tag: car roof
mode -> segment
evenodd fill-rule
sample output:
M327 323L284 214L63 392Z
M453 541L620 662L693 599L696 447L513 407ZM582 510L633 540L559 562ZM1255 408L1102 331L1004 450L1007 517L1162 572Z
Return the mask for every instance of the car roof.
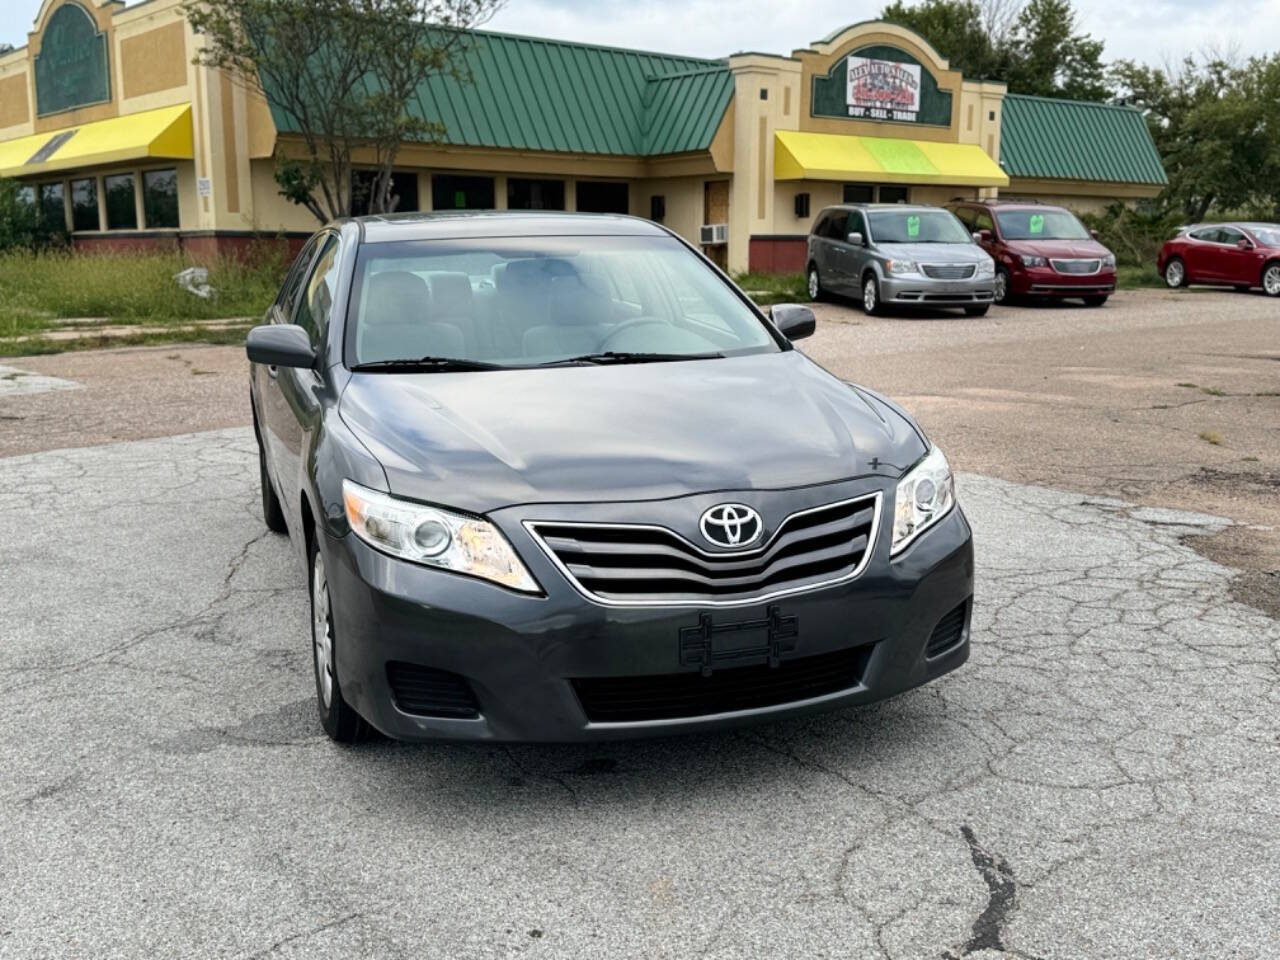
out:
M360 227L363 243L403 241L501 237L578 236L670 236L664 228L646 219L616 214L593 214L546 211L440 211L372 215L351 219Z
M951 202L955 204L964 204L970 206L994 208L1015 210L1020 209L1049 210L1067 210L1063 206L1035 201L1003 200L972 200L958 199Z
M841 210L850 211L854 210L877 211L883 210L906 211L921 211L940 210L944 208L935 205L927 204L881 203L840 203L824 208L824 212L828 210Z

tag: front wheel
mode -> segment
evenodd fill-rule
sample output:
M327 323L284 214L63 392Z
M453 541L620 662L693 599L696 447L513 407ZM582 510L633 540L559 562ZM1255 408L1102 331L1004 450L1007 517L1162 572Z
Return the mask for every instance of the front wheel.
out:
M310 585L312 650L318 710L322 728L331 739L339 743L350 744L360 742L368 736L369 726L344 699L337 669L336 646L331 597L324 560L313 535L309 548L311 567Z
M1164 269L1164 278L1167 286L1172 289L1180 288L1186 285L1187 281L1186 271L1184 262L1176 257L1169 260Z
M1008 302L1009 298L1009 275L1007 270L1003 267L998 267L995 274L994 283L994 302L998 304L1004 304Z
M1280 262L1275 262L1268 265L1264 270L1262 280L1262 285L1265 292L1268 296L1275 297L1280 297Z
M820 302L826 299L826 294L822 286L818 270L816 266L811 264L808 269L807 284L807 290L810 301L815 302Z
M873 275L869 275L864 281L862 298L864 311L867 315L878 315L882 312L879 287L877 278Z
M1106 303L1109 297L1105 295L1096 295L1082 298L1085 305L1089 307L1100 307Z

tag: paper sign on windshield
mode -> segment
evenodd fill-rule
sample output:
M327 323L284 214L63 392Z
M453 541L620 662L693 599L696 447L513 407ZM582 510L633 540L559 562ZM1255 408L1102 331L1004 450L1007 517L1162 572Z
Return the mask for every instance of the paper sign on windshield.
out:
M914 238L918 237L920 230L920 217L912 215L907 217L907 230L909 238Z
M1031 234L1039 234L1043 233L1044 223L1044 216L1040 214L1032 214L1029 219L1029 228Z

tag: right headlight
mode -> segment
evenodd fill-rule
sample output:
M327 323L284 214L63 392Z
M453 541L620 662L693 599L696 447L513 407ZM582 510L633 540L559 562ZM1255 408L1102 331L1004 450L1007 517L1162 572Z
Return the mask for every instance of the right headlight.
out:
M1019 255L1019 259L1024 267L1043 267L1047 265L1047 260L1044 256L1024 255Z
M917 274L919 270L918 264L914 261L901 259L886 260L886 271L893 274Z
M898 483L895 499L893 536L891 546L891 557L903 550L918 536L945 516L955 503L954 480L947 460L939 448L935 446Z
M376 549L405 560L473 576L516 590L528 593L540 593L538 585L503 534L485 519L396 498L343 479L343 493L346 516L354 534Z
M988 257L979 262L976 268L975 276L979 278L989 278L993 277L995 268L993 259Z

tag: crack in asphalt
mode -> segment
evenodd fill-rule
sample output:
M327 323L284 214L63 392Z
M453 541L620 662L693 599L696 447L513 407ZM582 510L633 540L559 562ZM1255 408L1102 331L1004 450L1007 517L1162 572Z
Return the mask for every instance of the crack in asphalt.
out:
M997 951L1029 960L1040 960L1032 955L1010 949L1005 942L1005 927L1016 907L1018 885L1012 868L1003 857L989 852L979 843L971 827L964 825L959 829L968 846L973 864L988 888L988 902L983 911L974 921L970 938L959 951L947 951L942 954L943 960L958 960L983 951Z

